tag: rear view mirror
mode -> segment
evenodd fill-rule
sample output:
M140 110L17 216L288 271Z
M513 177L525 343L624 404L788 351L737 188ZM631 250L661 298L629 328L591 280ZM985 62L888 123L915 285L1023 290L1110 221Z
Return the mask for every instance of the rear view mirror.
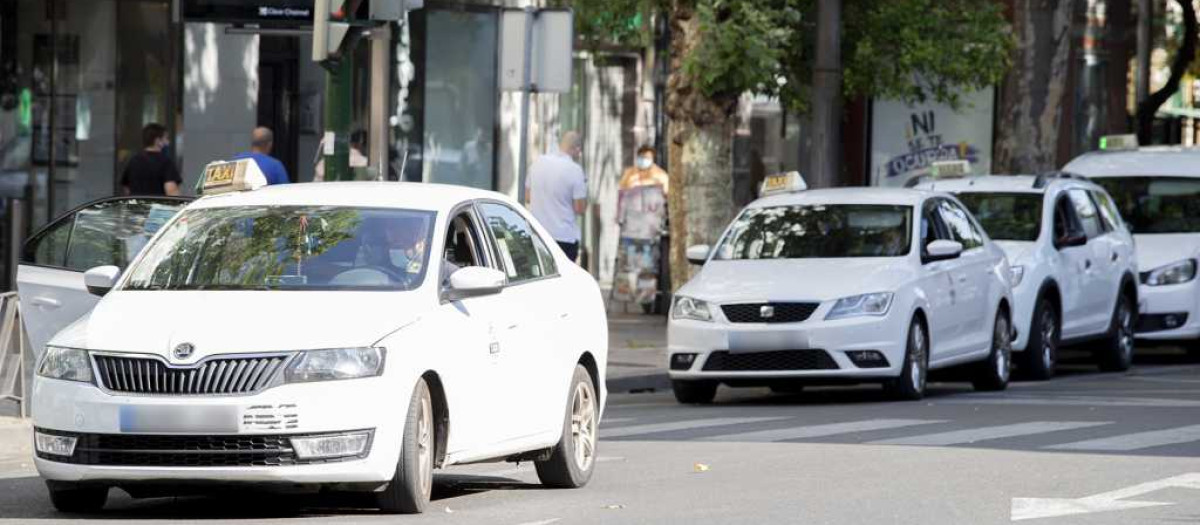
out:
M929 244L926 248L925 262L930 262L946 260L958 258L962 254L963 246L960 242L948 240L936 240Z
M120 275L120 269L116 266L99 266L87 270L84 274L84 283L89 293L99 296L103 296L111 290L115 285Z
M710 245L694 245L686 249L686 258L690 264L703 265L707 260L710 250Z
M481 267L466 267L458 270L450 275L448 288L446 292L447 300L454 301L466 298L499 293L504 287L506 283L506 277L503 272L491 268Z

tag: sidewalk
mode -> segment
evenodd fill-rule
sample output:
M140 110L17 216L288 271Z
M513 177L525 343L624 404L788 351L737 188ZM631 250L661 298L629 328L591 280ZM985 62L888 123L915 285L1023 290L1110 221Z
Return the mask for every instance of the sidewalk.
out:
M619 313L609 313L609 355L607 385L611 393L642 392L656 390L661 391L669 389L669 382L666 373L666 316Z
M31 420L0 416L0 478L36 476L33 462L32 425Z

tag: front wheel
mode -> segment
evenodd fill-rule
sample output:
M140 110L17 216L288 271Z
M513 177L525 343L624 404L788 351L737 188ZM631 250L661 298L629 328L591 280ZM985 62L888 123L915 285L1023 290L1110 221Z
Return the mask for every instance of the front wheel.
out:
M998 313L995 321L990 353L985 361L980 363L973 379L973 385L976 390L985 391L995 391L1007 389L1011 369L1012 333L1007 313L1002 310Z
M393 479L383 491L378 494L378 503L382 511L389 513L414 514L424 512L430 501L436 437L434 428L431 396L425 380L421 379L417 384L408 408L400 457Z
M563 428L559 443L555 446L549 459L535 462L536 473L543 485L556 488L577 488L586 485L592 476L596 460L599 402L591 375L585 367L577 365L573 376Z
M1047 380L1053 377L1056 368L1060 329L1060 325L1057 309L1052 301L1047 298L1041 298L1037 304L1030 329L1029 340L1025 351L1021 353L1020 372L1029 379L1038 380Z
M52 505L59 511L65 513L90 513L102 510L107 500L109 487L80 486L70 483L47 481L47 485Z
M918 400L923 397L925 390L928 365L929 342L925 328L919 320L914 318L910 326L905 357L898 377L889 381L885 386L888 393L891 397L901 400Z
M1135 343L1135 318L1133 300L1126 294L1122 293L1119 297L1113 313L1112 326L1109 337L1105 341L1097 356L1099 367L1103 372L1115 372L1126 371L1131 367Z

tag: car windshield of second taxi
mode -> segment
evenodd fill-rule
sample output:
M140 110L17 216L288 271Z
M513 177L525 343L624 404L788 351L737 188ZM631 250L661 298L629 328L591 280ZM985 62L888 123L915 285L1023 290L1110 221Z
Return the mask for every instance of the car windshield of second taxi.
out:
M912 207L899 205L845 204L841 205L796 205L746 209L735 221L714 256L719 260L834 258L875 257L894 257L906 255L910 251L912 231Z
M1200 178L1147 176L1143 177L1117 177L1092 179L1098 184L1105 188L1115 201L1121 215L1128 223L1132 232L1137 234L1200 233Z
M185 210L145 251L131 269L123 290L411 290L420 286L427 269L435 213L430 211L322 206L240 206Z
M958 199L969 209L993 240L1010 241L1036 241L1040 235L1043 204L1043 195L1035 193L1006 193L972 192L957 194Z

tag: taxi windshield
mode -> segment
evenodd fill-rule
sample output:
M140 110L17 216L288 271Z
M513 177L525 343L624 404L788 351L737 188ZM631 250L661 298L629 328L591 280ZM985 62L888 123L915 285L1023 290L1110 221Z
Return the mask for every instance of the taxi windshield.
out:
M1145 234L1164 233L1200 233L1200 178L1180 177L1114 177L1092 179L1098 184L1105 188L1116 202L1122 217L1128 222L1133 233Z
M146 249L142 258L131 267L123 290L410 290L420 287L427 265L435 212L388 209L322 206L240 206L186 210Z
M907 254L910 250L912 207L899 205L802 205L747 209L734 222L715 254L717 260L832 258L870 257L895 257Z
M958 198L975 216L988 234L994 240L1019 241L1036 241L1040 235L1043 204L1043 194L1031 193L997 193L972 192L957 194Z

